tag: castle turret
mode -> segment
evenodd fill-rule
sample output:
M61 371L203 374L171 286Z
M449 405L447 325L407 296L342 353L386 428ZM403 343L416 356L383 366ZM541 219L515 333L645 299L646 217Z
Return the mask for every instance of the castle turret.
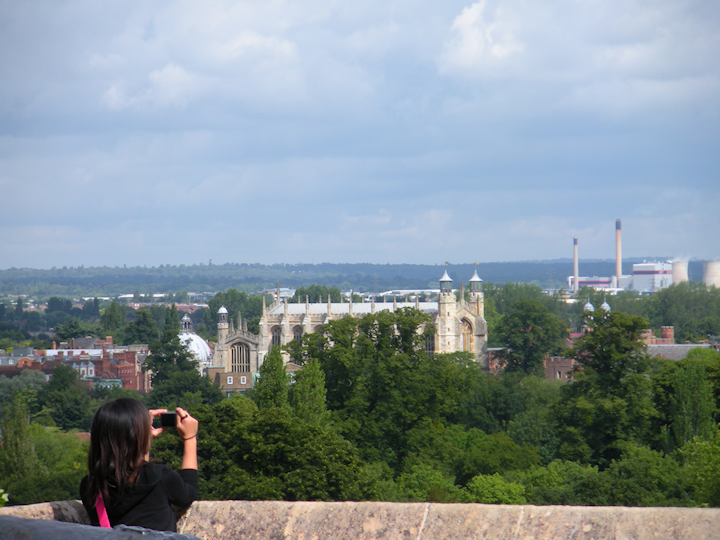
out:
M217 326L218 330L218 342L223 341L227 338L229 326L228 321L228 311L223 305L218 311L218 322Z
M213 360L214 365L225 366L226 371L230 371L230 360L226 340L228 336L228 331L229 327L228 320L228 310L223 306L218 310L217 317L218 315L217 332L218 339Z
M482 291L482 279L478 275L476 269L473 275L469 282L470 296L470 302L475 308L477 315L484 317L484 294Z

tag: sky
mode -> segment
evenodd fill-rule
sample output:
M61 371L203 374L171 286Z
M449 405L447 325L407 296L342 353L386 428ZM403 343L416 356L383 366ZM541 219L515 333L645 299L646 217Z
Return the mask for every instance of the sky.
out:
M215 263L458 263L571 258L573 237L578 236L580 258L614 258L616 218L623 221L623 255L715 259L720 255L720 3L715 0L488 0L472 1L341 0L186 1L0 0L0 268Z

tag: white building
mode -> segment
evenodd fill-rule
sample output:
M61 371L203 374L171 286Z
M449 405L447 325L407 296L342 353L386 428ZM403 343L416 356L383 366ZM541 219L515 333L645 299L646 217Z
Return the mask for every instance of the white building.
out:
M641 263L633 264L633 274L632 289L641 292L655 292L661 289L668 287L673 284L673 264L669 262L657 262L645 263Z

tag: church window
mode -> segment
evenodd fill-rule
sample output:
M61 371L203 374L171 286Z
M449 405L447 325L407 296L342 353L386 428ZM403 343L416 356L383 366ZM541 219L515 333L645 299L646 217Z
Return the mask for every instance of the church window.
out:
M435 334L431 334L426 337L425 343L425 347L427 356L431 356L435 351Z
M272 333L271 348L282 345L281 344L281 331L280 327L275 326L272 330Z
M250 372L250 353L248 345L243 343L241 343L233 346L231 350L231 372Z
M473 352L473 331L471 323L466 319L462 319L462 350L465 352Z
M301 343L303 334L302 327L298 326L296 326L293 330L293 339L299 343Z

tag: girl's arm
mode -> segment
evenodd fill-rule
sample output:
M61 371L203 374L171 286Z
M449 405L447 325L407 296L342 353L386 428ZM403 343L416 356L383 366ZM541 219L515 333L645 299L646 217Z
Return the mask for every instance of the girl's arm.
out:
M184 447L182 465L182 469L191 469L198 470L197 455L197 443L198 421L182 408L178 407L176 410L176 425L179 436L183 439Z

